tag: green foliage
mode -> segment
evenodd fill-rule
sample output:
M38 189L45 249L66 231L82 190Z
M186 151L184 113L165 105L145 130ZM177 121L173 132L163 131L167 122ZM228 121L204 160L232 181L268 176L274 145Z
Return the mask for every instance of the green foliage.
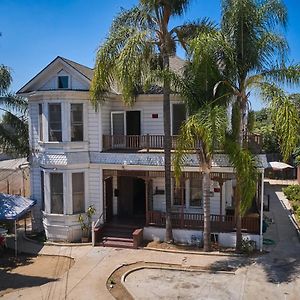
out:
M79 221L82 230L84 234L88 234L89 231L91 227L92 217L96 212L94 205L90 205L87 210L85 214L86 215L80 214L79 213L78 219L78 223Z
M288 200L290 201L292 206L293 210L298 222L300 222L300 185L291 185L283 189L283 191Z
M253 132L262 136L263 142L263 150L267 153L280 153L279 143L277 137L272 119L271 112L270 108L264 108L259 111L254 112L255 118Z
M0 65L0 111L4 112L4 113L0 122L0 143L1 151L3 151L14 156L29 156L29 145L28 122L28 118L27 114L28 104L26 100L13 94L8 92L8 89L10 85L12 80L9 69L7 67Z
M232 136L227 136L225 144L225 149L229 156L229 159L234 168L236 172L237 186L238 192L241 196L241 214L244 215L251 206L256 193L256 190L259 173L258 172L257 162L255 156L247 149L241 148L239 144L233 140Z
M283 189L283 191L288 200L295 201L300 201L300 185L291 185Z
M91 100L95 107L106 99L110 91L116 88L121 91L124 102L129 105L133 104L138 93L142 91L147 91L148 87L154 84L161 86L168 80L168 66L163 66L162 62L165 55L169 57L176 53L177 44L181 44L186 49L187 41L199 31L203 31L213 26L207 19L196 22L188 23L169 29L169 18L180 15L184 12L190 1L185 0L177 1L140 1L139 5L129 10L122 10L119 15L115 18L112 24L109 35L103 44L98 50L96 59L95 72L91 88Z
M211 104L207 104L197 110L195 114L190 116L181 128L179 136L177 141L177 145L173 160L175 177L178 184L181 176L181 169L185 163L188 155L191 151L195 151L196 146L201 148L198 153L200 165L204 165L211 169L211 161L213 153L223 145L227 126L227 118L226 109L221 106L212 106Z

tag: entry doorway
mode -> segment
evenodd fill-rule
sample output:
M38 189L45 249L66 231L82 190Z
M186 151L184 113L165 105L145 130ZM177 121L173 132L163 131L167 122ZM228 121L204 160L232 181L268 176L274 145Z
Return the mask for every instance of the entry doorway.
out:
M145 219L146 209L146 188L144 179L134 177L124 176L119 176L118 179L118 217L122 217L126 218L127 217L139 219Z

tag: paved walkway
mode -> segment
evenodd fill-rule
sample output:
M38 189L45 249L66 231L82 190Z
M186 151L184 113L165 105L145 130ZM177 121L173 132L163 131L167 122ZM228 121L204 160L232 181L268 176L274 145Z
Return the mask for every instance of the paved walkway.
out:
M266 184L266 194L270 193L270 217L274 218L274 223L269 227L266 237L276 240L276 245L268 249L272 252L257 258L248 259L237 257L227 257L168 253L145 250L120 249L84 246L73 247L53 246L41 246L25 243L23 247L42 254L72 256L75 260L75 264L60 280L37 287L21 290L5 295L2 299L104 299L113 299L106 287L106 282L111 273L120 265L140 261L179 264L186 266L194 265L202 267L210 265L219 266L240 266L234 278L239 290L236 299L299 299L300 291L300 245L289 219L289 210L284 206L285 200L280 187ZM226 284L222 285L218 282L212 283L208 276L204 276L212 289L220 289L219 299L225 299L229 288ZM157 293L162 283L160 279L160 284L155 287ZM196 299L203 299L200 294Z

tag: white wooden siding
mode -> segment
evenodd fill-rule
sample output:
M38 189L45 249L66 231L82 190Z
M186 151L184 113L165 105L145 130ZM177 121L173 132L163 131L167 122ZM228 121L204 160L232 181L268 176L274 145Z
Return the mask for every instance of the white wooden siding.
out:
M94 219L98 219L101 214L102 214L103 210L103 200L102 202L103 189L102 170L98 169L89 169L88 172L88 185L89 194L88 205L94 205L96 212Z
M89 102L88 107L88 121L87 119L88 132L89 150L92 151L100 151L100 139L102 139L102 135L100 131L100 117L101 115L99 111L96 112L92 105Z

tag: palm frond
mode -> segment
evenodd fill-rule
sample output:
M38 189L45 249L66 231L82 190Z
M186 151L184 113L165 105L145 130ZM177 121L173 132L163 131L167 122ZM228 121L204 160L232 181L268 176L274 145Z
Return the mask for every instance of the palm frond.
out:
M7 92L8 89L11 84L12 80L11 73L9 68L3 65L0 65L0 95L1 97L3 93Z
M199 154L199 164L204 163L209 166L214 151L220 148L220 145L224 144L225 134L227 126L227 117L226 110L221 106L213 106L208 104L203 106L194 114L188 118L181 128L177 143L176 149L173 160L175 177L179 179L181 175L181 170L188 156L186 156L197 148L200 148Z
M229 159L234 168L236 172L237 185L236 188L238 189L241 196L241 214L244 215L251 206L256 193L258 174L257 162L256 159L250 151L246 149L242 149L238 143L231 137L233 136L227 136L225 144L225 149L229 156Z

